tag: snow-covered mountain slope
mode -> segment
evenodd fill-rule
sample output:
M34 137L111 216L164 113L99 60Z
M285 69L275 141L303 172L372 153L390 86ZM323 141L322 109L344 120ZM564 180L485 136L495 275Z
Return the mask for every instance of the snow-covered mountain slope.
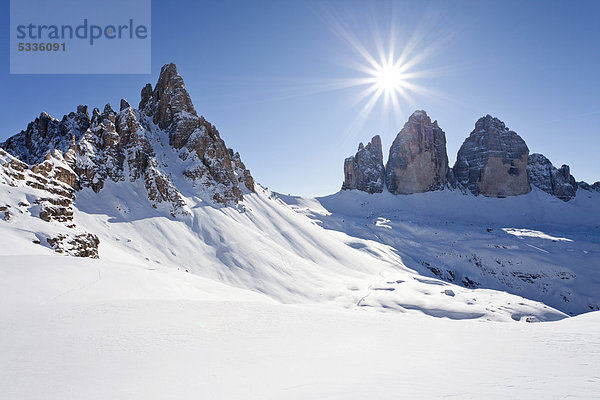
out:
M277 301L287 303L324 303L352 309L357 308L396 312L423 313L434 316L461 319L479 318L502 321L523 320L551 320L563 318L563 314L543 304L494 290L465 288L433 277L426 277L406 266L396 249L385 244L321 227L316 221L296 212L285 203L257 185L255 193L247 193L239 207L228 207L202 201L192 196L182 196L187 212L174 218L167 210L152 208L142 180L137 183L107 181L99 194L88 188L78 191L74 206L74 220L79 228L95 233L100 241L98 251L101 259L107 262L141 264L149 268L165 267L182 270L229 285L264 294ZM8 221L0 221L0 235L11 238L9 246L0 246L0 255L45 254L52 251L35 243L45 228L45 223L29 213L23 213ZM19 195L19 188L0 184L0 198Z
M73 220L74 209L73 202L75 195L73 188L52 176L70 169L66 164L56 159L50 158L32 168L0 149L0 220L17 233L3 235L0 253L3 246L7 252L23 247L23 243L15 243L16 247L12 247L12 242L19 233L24 230L30 233L35 232L27 238L33 243L51 248L58 253L84 257L98 257L97 249L98 241L96 236L80 228Z
M430 318L422 315L370 313L320 305L283 305L250 291L237 289L179 270L145 262L136 265L100 259L85 259L56 255L38 247L15 249L16 256L0 255L0 398L25 400L100 399L152 400L201 398L220 399L358 399L395 398L425 399L438 398L485 399L594 398L600 396L600 313L596 312L545 324L515 324ZM30 250L41 254L18 254Z
M403 196L395 196L388 193L370 194L357 191L343 191L327 197L312 199L278 195L300 214L306 215L328 230L343 232L349 236L389 245L393 248L403 264L425 276L436 278L465 287L494 289L511 293L542 302L571 315L600 309L600 193L580 190L576 198L567 203L535 188L527 195L497 199L470 195L448 190ZM393 290L398 288L391 278L379 284L380 290Z

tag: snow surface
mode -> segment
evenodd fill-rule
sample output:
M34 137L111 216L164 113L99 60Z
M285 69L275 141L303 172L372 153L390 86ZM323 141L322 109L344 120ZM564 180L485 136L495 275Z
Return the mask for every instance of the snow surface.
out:
M580 190L576 198L566 203L534 187L532 192L526 195L497 199L446 190L406 196L396 196L386 193L372 195L356 191L343 191L330 196L315 199L278 195L300 214L306 215L327 229L343 232L353 237L365 239L392 246L406 266L426 276L434 277L463 286L500 290L538 301L572 315L600 309L600 193Z
M142 181L136 184L107 182L100 194L87 189L77 192L74 219L79 229L94 233L100 238L99 255L105 261L143 265L150 268L165 267L183 270L219 282L264 294L281 303L328 304L349 309L359 308L382 312L421 313L436 317L459 319L483 319L508 322L524 320L529 317L543 321L565 318L565 314L541 303L495 290L466 288L432 277L424 276L406 263L394 247L357 236L354 231L341 232L321 227L318 222L294 210L267 190L257 187L257 193L246 194L243 207L217 207L190 197L185 197L189 213L175 218L163 211L153 209L146 198ZM16 215L9 221L0 221L0 235L13 237L14 246L0 246L0 254L31 254L52 251L33 242L37 239L44 243L46 223L26 213ZM0 199L19 196L20 191L6 190ZM452 290L455 296L446 296L446 289Z
M78 228L100 236L100 260L81 259L59 255L39 243L47 234L71 230L60 223L40 221L31 205L18 205L38 195L35 189L0 185L0 202L11 205L11 219L0 221L0 399L180 399L193 397L221 399L355 399L391 397L420 398L442 397L481 398L600 397L600 314L596 312L572 318L552 307L556 294L572 288L568 303L556 301L556 309L572 303L576 314L597 299L598 218L596 198L552 202L541 190L515 199L485 199L446 191L414 196L370 195L353 191L317 199L278 196L258 186L255 194L246 194L243 207L217 207L188 195L184 199L189 213L175 217L151 207L142 183L110 182L97 194L88 189L77 192L74 220ZM509 276L528 290L506 289L490 272L482 273L492 256L501 260L508 271L533 272L543 267L551 286L546 297L527 285L524 276ZM445 275L435 276L425 263L441 268L455 268L454 282ZM460 281L468 275L481 281L478 288L465 287ZM511 267L508 260L527 260L527 269Z
M52 399L128 399L132 400L208 398L213 399L304 399L437 398L485 399L592 398L600 398L600 313L596 312L555 322L522 324L432 318L421 315L373 313L321 305L284 305L251 291L234 288L175 269L44 254L36 255L0 256L0 398L25 400Z

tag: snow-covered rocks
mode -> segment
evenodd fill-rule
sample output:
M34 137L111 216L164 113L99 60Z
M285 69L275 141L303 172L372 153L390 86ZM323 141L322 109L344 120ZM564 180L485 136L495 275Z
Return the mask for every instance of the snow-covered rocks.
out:
M384 170L382 149L380 136L376 134L366 146L360 143L356 155L345 159L344 166L344 182L341 190L348 190L357 189L369 193L381 193L384 188L385 170Z
M501 120L488 115L477 120L474 129L459 150L453 171L459 185L467 189L474 194L495 197L515 196L525 194L531 191L527 173L527 166L529 150L524 140L515 132L510 130Z
M588 184L587 182L581 181L579 182L577 182L577 187L587 191L593 191L600 192L600 181L598 181L592 184Z
M394 194L410 194L442 189L447 182L448 168L448 159L446 151L446 141L445 134L435 121L431 121L425 111L419 110L414 112L397 136L390 149L388 161L386 167L386 184L389 191Z
M569 201L575 197L577 189L577 184L574 177L570 173L569 165L562 165L559 170L542 154L535 153L529 155L527 169L530 183L542 190L564 201Z
M242 200L244 191L254 191L254 180L241 161L239 154L235 157L232 151L227 148L216 127L198 115L185 88L184 83L174 64L168 64L163 67L156 87L152 90L151 86L147 85L142 91L142 99L139 106L142 114L152 118L152 123L169 134L169 145L180 152L181 159L189 164L183 173L189 180L199 182L213 192L213 200L222 204L236 203Z
M214 203L226 205L236 204L243 199L243 193L254 191L254 180L237 153L226 147L216 128L202 117L198 116L174 64L168 64L163 67L155 89L149 83L142 91L140 110L133 109L125 99L121 100L120 110L117 114L108 103L102 112L95 108L90 119L87 106L81 106L60 121L43 113L22 132L10 138L0 146L24 162L32 166L44 162L48 156L64 160L74 175L65 175L62 180L77 190L88 187L99 193L107 180L115 182L142 180L153 207L163 209L173 216L186 214L181 194L172 179L182 178L189 180L196 189L196 195ZM165 159L176 160L179 165L169 169ZM169 136L166 144L160 137L165 134Z
M0 149L0 223L7 223L18 227L22 230L35 232L33 242L51 248L56 252L76 256L97 258L99 241L97 236L79 228L74 222L74 207L73 202L75 198L74 190L68 183L74 173L60 157L49 157L42 163L36 165L31 169L24 163Z

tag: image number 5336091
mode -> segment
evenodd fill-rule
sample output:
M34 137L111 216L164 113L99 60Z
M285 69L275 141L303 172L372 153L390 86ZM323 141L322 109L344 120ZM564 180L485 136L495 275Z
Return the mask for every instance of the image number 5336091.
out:
M37 51L41 52L48 51L55 51L53 52L62 51L66 51L66 46L65 42L61 43L55 43L47 42L49 43L26 42L19 42L18 45L18 51Z

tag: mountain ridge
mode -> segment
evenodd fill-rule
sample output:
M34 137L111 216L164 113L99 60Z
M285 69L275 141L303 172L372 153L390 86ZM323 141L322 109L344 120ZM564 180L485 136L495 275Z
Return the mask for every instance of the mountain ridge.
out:
M588 191L600 191L600 181L590 184L583 182L577 182L571 174L568 165L563 165L559 170L543 155L535 153L530 155L526 143L518 134L507 127L504 122L488 114L478 119L473 130L464 141L458 152L454 166L448 167L445 132L439 127L437 120L432 122L425 110L416 110L410 117L391 145L387 162L384 168L385 181L383 186L391 193L404 195L447 189L459 189L464 192L491 197L517 196L530 192L532 185L564 201L568 201L574 198L578 188ZM369 193L380 193L385 188L379 188L375 191L368 189L369 183L360 183L348 177L365 175L365 170L373 170L372 163L358 163L354 162L364 150L361 142L357 154L345 161L344 168L345 179L341 190L351 190L355 189ZM348 160L354 160L353 175L348 174Z
M197 190L197 195L217 204L234 205L242 201L244 191L253 192L254 180L238 154L227 148L217 129L196 112L174 63L162 67L156 87L147 84L142 90L139 110L134 109L122 98L118 114L108 103L102 112L95 108L90 119L87 106L78 106L76 111L64 116L60 121L51 117L45 112L28 125L27 129L0 144L1 148L30 165L42 162L48 155L62 157L75 174L74 180L68 182L76 190L89 186L96 192L101 191L105 181L144 180L148 196L156 207L165 206L173 216L187 213L177 188L173 185L171 173L160 159L169 152L177 154L171 160L180 159L185 168L178 172L184 175ZM168 146L160 136L164 134L168 135Z

